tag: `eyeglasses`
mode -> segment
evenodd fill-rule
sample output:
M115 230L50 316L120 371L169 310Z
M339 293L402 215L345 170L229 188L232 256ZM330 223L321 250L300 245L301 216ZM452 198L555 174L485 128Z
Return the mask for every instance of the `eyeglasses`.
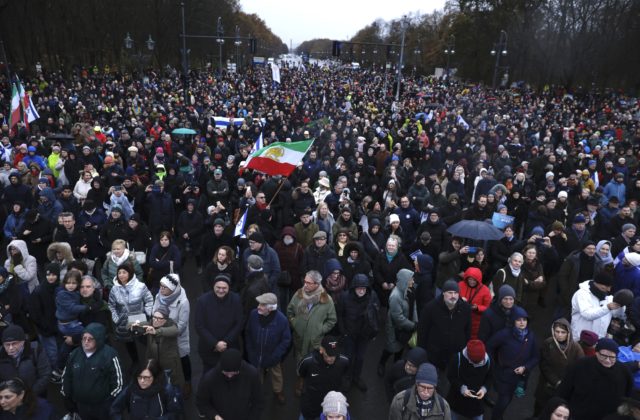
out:
M597 355L603 359L607 360L614 361L617 359L617 355L609 356L611 355L606 355L600 352L597 352Z
M140 375L136 378L140 381L148 381L153 380L153 376Z
M305 286L306 285L310 285L313 286L317 285L317 283L313 281L304 281Z
M152 316L152 319L155 320L162 321L160 320L165 320L165 318L163 317Z

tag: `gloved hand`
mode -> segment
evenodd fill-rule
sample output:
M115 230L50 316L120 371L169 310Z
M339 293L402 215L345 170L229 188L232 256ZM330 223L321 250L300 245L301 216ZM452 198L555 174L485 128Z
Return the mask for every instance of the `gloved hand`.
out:
M21 253L16 253L11 256L12 262L14 266L14 267L21 264L23 259Z

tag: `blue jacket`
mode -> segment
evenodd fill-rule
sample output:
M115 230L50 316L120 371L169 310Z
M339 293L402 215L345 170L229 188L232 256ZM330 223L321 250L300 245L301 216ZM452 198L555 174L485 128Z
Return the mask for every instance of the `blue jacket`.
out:
M291 334L288 321L284 314L278 310L275 311L275 316L272 321L265 326L260 325L260 315L256 308L250 312L245 331L245 345L249 362L257 368L267 368L272 367L280 363L285 356L291 343Z
M81 296L79 292L77 291L70 292L63 288L61 288L57 293L55 298L56 306L56 310L55 315L57 320L61 322L66 322L78 319L79 315L87 310L87 306L80 303Z
M18 215L12 212L7 218L5 222L3 230L5 237L10 239L16 237L18 237L18 233L23 225L25 221L25 214L26 213L22 212Z
M63 210L63 206L57 199L53 190L47 187L41 191L40 195L46 197L48 201L39 205L37 209L41 217L47 220L52 224L57 226L58 221L57 220L58 216Z
M263 271L268 277L269 285L272 291L276 292L277 283L281 270L278 256L274 249L272 248L265 242L259 252L253 253L248 246L244 251L242 257L242 266L243 270L246 270L248 257L253 254L260 256L263 261Z
M606 184L603 191L603 195L609 199L615 196L619 199L620 205L621 207L625 203L626 195L626 187L623 181L619 183L613 179L608 183Z
M515 327L502 329L492 337L487 344L487 352L494 361L494 377L496 381L496 388L499 393L513 392L518 382L522 379L526 379L531 372L539 363L539 354L533 332L529 331L523 341L517 338L514 332ZM525 366L525 371L524 376L515 374L514 369L521 366Z
M625 266L624 263L620 262L615 267L614 285L613 290L615 292L621 289L628 289L632 291L635 296L640 296L640 267L628 266L630 267Z

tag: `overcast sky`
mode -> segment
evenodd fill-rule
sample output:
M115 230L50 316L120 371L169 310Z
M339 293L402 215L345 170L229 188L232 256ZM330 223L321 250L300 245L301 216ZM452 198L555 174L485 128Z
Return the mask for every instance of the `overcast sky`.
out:
M350 39L356 32L379 18L390 21L401 17L405 14L418 12L425 14L444 7L445 0L426 0L420 1L410 0L319 0L314 2L297 0L240 0L243 11L250 14L255 13L264 20L269 28L289 46L292 40L294 48L304 41L316 38L326 38L339 40Z

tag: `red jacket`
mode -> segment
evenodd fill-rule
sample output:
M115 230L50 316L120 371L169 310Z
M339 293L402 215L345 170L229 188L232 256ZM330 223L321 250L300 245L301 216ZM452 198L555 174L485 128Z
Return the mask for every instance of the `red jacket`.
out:
M476 305L476 309L472 309L471 339L476 339L480 323L481 316L490 305L492 298L489 288L482 283L482 273L477 267L469 267L465 272L463 276L463 280L458 283L460 291L460 298L464 299L470 306ZM477 283L475 287L470 287L466 280L469 276L475 279Z

